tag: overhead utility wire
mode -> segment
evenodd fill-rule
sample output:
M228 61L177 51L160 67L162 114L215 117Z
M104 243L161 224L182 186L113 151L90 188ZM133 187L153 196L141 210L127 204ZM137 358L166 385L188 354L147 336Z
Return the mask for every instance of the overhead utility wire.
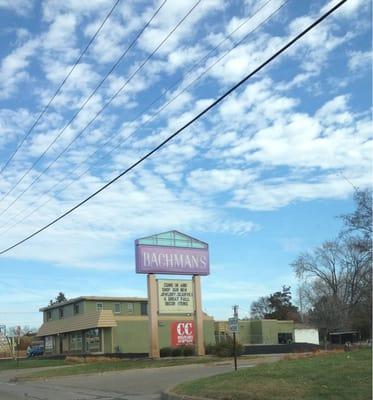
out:
M158 145L134 163L96 191L61 215L39 229L18 242L0 251L0 255L4 254L12 249L29 240L64 218L96 196L151 156L164 146L170 141L199 119L209 111L223 101L228 96L261 70L289 48L310 31L318 25L330 15L344 4L348 0L342 0L311 24L265 61L228 90L222 95L171 135L169 136Z
M8 191L2 198L0 201L0 203L7 198L10 193L16 188L31 171L39 162L72 123L77 117L87 104L97 92L99 89L127 54L132 47L134 46L138 39L159 12L166 2L168 0L164 0L163 2L150 19L138 33L136 36L110 69L99 83L94 89L75 113L49 144L42 154L37 158L23 175ZM9 207L3 211L0 215L1 216ZM33 181L30 187L35 183ZM37 177L36 180L37 181L39 177ZM29 189L27 187L26 191ZM23 191L21 195L24 193Z
M98 160L104 159L110 154L124 144L127 140L133 136L142 128L148 124L167 107L205 75L211 69L231 52L246 40L250 34L267 22L271 18L291 0L286 0L259 24L248 32L242 39L235 43L233 47L228 50L213 63L209 66L189 84L176 95L162 106L157 112L150 117L133 132L124 138L116 145L107 152L101 155ZM273 0L268 0L265 4L258 9L254 14L243 22L215 47L211 50L191 67L183 76L163 91L163 93L154 100L133 119L127 123L130 123L135 121L142 115L155 103L167 93L171 89L184 78L200 64L213 52L234 34L238 30L258 13L262 8ZM103 147L107 146L109 142L115 138L119 132L117 134L109 137L105 142L101 144L99 148L90 154L71 171L42 195L46 195L54 189L70 175L75 173L78 168L89 160L91 157L100 152ZM19 220L9 226L0 233L0 237L10 230L24 221L53 199L49 198ZM73 180L59 190L56 194L60 194L85 175L90 171L91 167L89 166ZM28 208L24 208L14 215L13 219L24 212ZM7 225L3 225L2 228Z
M72 123L99 89L114 70L127 54L134 45L145 30L163 7L168 0L164 0L162 4L158 8L153 15L136 36L110 69L84 102L83 103L68 122L58 134L54 138L44 151L34 162L18 181L9 190L2 198L0 201L0 203L15 189L38 163L50 149L59 138L64 132ZM1 216L7 209L0 213L0 217ZM127 80L126 84L129 82ZM26 191L29 189L27 187Z
M7 167L21 147L27 138L31 133L40 120L47 111L51 104L66 82L72 73L80 62L82 58L98 35L105 24L121 0L117 0L98 28L95 33L91 38L86 46L83 50L66 76L60 84L51 98L38 116L35 121L23 137L19 143L16 148L5 163L0 170L0 176Z
M18 201L20 197L30 189L40 178L43 175L51 168L64 153L66 153L73 144L87 129L112 102L123 90L134 77L145 65L163 45L169 38L178 28L191 13L202 0L198 0L192 8L188 12L168 34L156 48L140 65L130 76L126 81L110 98L104 105L95 115L84 127L69 143L48 165L22 192L4 209L0 213L0 217L13 205ZM71 120L63 129L63 130L73 121ZM3 199L15 188L13 187L7 194ZM21 180L28 174L26 173ZM76 115L72 118L75 118L77 114ZM52 146L50 144L49 148ZM29 171L32 169L30 167ZM79 113L82 108L79 110Z

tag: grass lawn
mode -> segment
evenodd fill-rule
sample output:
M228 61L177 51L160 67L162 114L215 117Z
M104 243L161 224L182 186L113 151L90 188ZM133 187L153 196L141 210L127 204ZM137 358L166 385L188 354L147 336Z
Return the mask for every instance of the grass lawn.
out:
M270 364L260 365L253 368L241 369L237 372L228 373L183 384L176 387L173 392L180 394L226 400L291 400L320 400L372 400L372 357L370 348L346 353L337 353L319 354L305 358L285 360Z
M137 369L183 365L192 364L203 364L213 362L218 362L223 360L213 357L189 357L187 358L181 358L153 360L149 359L125 360L119 360L115 359L111 360L104 360L100 361L99 359L95 362L89 362L81 364L69 364L65 362L62 367L33 372L19 377L22 380L44 378L73 375L81 374L102 373L102 372L115 371L131 369Z
M38 359L19 359L18 368L21 369L29 368L46 367L50 367L67 365L67 363L63 360L58 360ZM5 361L0 361L0 371L12 369L16 369L17 367L17 362L14 360L3 360Z

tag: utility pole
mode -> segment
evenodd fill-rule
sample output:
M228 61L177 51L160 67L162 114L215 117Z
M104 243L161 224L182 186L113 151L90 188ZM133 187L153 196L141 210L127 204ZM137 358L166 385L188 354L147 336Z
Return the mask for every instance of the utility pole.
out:
M238 330L238 305L235 305L231 308L233 308L233 319L235 323L236 327L236 329L233 329L233 346L234 362L234 367L236 372L237 370L237 355L236 346L236 333Z
M19 353L20 343L21 327L19 326L18 325L16 329L17 339L17 352L16 365L17 370L19 366Z

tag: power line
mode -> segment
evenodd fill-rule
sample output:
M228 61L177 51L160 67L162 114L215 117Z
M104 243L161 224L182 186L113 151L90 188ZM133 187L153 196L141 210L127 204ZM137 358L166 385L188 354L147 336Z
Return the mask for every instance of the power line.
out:
M112 102L123 90L133 78L145 65L164 44L180 26L185 20L193 11L202 0L198 0L194 5L187 13L166 36L161 42L153 51L140 65L130 76L126 81L110 98L104 105L76 136L72 139L69 143L37 177L0 213L1 217L11 206L17 202L20 197L26 192L39 180L41 176L45 174L57 161L73 144L99 116ZM166 2L168 0L165 0L162 5ZM64 129L68 126L66 125Z
M176 99L185 92L207 73L211 69L232 51L245 41L251 33L263 25L290 1L286 0L274 10L259 24L251 30L240 40L234 44L232 48L228 50L213 63L209 66L182 90L171 99L164 104L160 109L137 128L137 130L124 138L108 152L102 155L99 160L107 156L124 144L127 140L138 132L142 128L148 124ZM254 17L268 4L274 0L269 0L261 6L251 17L247 19L229 34L216 46L198 61L187 71L185 75L180 78L164 90L163 93L154 100L146 107L133 119L129 122L131 123L135 121L147 111L161 98L165 95L200 64L211 54L234 34L238 30ZM75 168L43 194L44 195L50 192L62 182L64 181L67 176L72 174L82 165L87 162L90 158L96 154L112 140L113 140L116 135L109 137L99 148L90 154L81 162L77 164ZM30 213L25 216L20 220L12 224L0 234L0 236L4 234L14 227L28 218L36 212L47 203L53 199L49 198ZM90 166L76 178L62 188L57 194L61 193L87 173L90 171ZM24 209L11 218L15 218L26 210Z
M342 171L342 170L338 171L337 170L337 174L341 175L344 180L353 188L355 192L359 192L359 187L353 184L351 180L347 178L347 177Z
M13 152L0 170L0 176L7 167L23 144L27 138L31 133L40 120L47 111L49 107L53 101L64 85L67 80L80 62L82 58L95 39L98 35L105 24L110 17L117 6L121 0L117 0L98 28L95 33L91 38L86 46L83 50L66 76L60 84L51 98L38 116L35 121L23 137Z
M134 45L145 30L163 7L168 0L164 0L152 16L144 26L137 34L129 45L113 65L103 78L86 99L75 113L49 144L42 154L37 158L23 175L8 191L2 198L0 201L0 203L17 187L30 172L39 162L50 149L59 138L72 123L96 93L106 80L108 78ZM44 171L37 177L25 191L21 193L21 195L31 187L39 178L44 172ZM20 196L14 201L8 207L0 213L0 216L9 209ZM107 105L105 105L96 116L96 119L100 113L105 109ZM76 138L72 142L78 138L83 132L80 132ZM70 141L69 147L72 143Z
M163 147L170 141L199 119L209 111L223 101L228 96L275 59L310 31L324 20L331 14L344 4L348 0L342 0L330 9L300 33L292 39L285 45L271 56L222 95L171 135L169 136L158 145L130 166L104 185L99 189L55 219L38 230L29 235L20 241L1 251L0 250L0 255L4 254L14 248L27 241L45 230L76 210L103 191L140 164Z

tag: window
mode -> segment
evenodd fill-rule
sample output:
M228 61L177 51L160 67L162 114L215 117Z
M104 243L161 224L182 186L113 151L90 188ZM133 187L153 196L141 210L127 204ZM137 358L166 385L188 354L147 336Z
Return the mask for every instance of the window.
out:
M49 311L47 311L46 316L47 321L51 319L52 319L52 313L49 309Z
M100 311L103 310L103 303L96 303L96 311Z
M121 311L121 304L119 303L115 303L114 306L114 313L119 314Z
M134 304L132 303L127 303L127 310L129 313L133 313L134 309Z
M74 304L74 315L79 314L80 312L80 304L76 303L78 304Z
M292 333L278 333L278 343L281 344L287 344L292 343L293 339L292 337Z
M97 328L93 329L91 329L85 332L85 351L88 353L100 352L101 350L101 330ZM101 304L103 303L99 303L97 304Z
M70 334L70 351L82 351L83 349L83 339L82 332L73 332L71 333Z
M148 315L147 307L147 303L141 303L141 315Z
M63 308L60 308L59 311L59 318L62 319L64 318L64 312Z

